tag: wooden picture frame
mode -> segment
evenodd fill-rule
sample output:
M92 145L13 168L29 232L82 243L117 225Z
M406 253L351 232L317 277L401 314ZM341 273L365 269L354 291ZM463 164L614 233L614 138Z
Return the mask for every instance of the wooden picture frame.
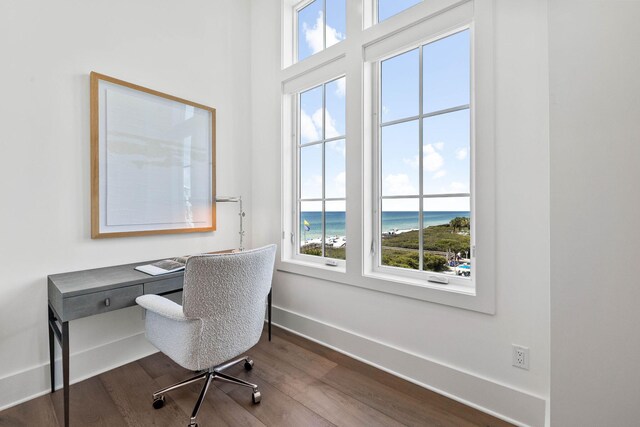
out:
M91 238L99 238L216 231L215 178L216 109L94 72L90 73L91 177Z

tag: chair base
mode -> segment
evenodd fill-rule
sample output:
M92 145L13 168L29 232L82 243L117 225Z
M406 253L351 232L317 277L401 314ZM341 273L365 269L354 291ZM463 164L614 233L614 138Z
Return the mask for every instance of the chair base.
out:
M203 387L191 415L189 427L197 427L196 418L206 394L212 381L220 381L251 388L253 389L252 400L254 404L260 403L261 399L261 394L258 390L257 385L223 373L222 371L243 361L246 370L251 370L253 366L253 362L248 356L244 356L209 369L193 377L164 388L153 393L153 408L158 409L164 406L165 399L164 394L176 389L193 383L201 380L205 380Z

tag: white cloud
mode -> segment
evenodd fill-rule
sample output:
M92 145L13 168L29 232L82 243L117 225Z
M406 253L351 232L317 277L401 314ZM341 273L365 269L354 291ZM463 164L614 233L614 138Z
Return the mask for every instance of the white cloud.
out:
M312 115L312 117L313 123L317 130L318 130L318 134L321 135L322 123L322 109L317 109Z
M442 143L437 143L433 145L431 144L424 145L423 150L424 154L423 165L424 169L429 172L437 172L444 164L444 159L436 150L438 149L438 145L440 146L439 150L441 150L444 144Z
M440 169L444 166L444 158L438 152L444 148L444 142L438 142L433 144L427 144L423 146L423 166L426 171L435 173L433 177L438 178L442 177L446 172ZM415 155L412 159L403 158L404 163L413 168L417 169L419 166L419 157Z
M325 109L325 119L326 125L325 134L327 139L330 138L336 137L340 135L338 131L336 130L335 125L335 120L330 114L328 110L329 109ZM320 124L321 122L321 110L317 111L320 112Z
M317 125L315 118L317 116L317 112L313 114L313 117L311 117L302 109L300 118L301 134L301 140L308 142L317 141L321 139L321 109L320 112L320 126Z
M301 184L302 196L305 198L318 198L322 197L322 175L313 175L305 179Z
M403 162L407 165L415 169L417 169L419 166L419 156L414 156L414 157L409 159L405 158L403 158Z
M337 174L334 179L335 191L329 196L334 197L344 197L345 195L346 181L346 173L344 172L340 172L342 173Z
M444 170L440 170L434 174L433 177L434 179L438 179L444 177L446 175L446 171Z
M345 197L346 173L343 171L331 177L327 176L326 197L329 198L341 198Z
M449 186L449 191L452 193L465 193L469 192L468 184L463 183L459 182L451 182Z
M309 26L306 22L303 25L303 30L307 44L313 53L314 54L324 49L323 31L324 21L322 12L319 12L315 22L313 26ZM345 35L341 33L331 26L327 25L326 28L326 41L327 47L334 45L345 38Z
M327 34L326 32L326 46L328 47L338 43L339 42L345 39L345 35L341 33L334 28L328 25L326 27Z
M413 185L408 175L404 174L391 174L384 177L382 182L383 192L384 195L410 195L417 194L417 190Z
M338 153L343 157L347 156L346 155L346 146L343 139L338 141L334 141L328 142L326 143L327 147L333 150Z
M336 95L341 98L345 98L344 97L346 93L346 78L341 78L336 81Z
M323 15L320 11L314 25L311 27L305 22L303 25L303 30L307 44L311 50L313 55L314 54L322 50L323 50Z
M301 140L304 142L312 142L322 140L322 109L317 109L310 117L303 109L301 112L300 122ZM325 109L326 133L326 138L331 138L341 136L335 126L336 121L330 114L328 110Z
M458 150L457 148L455 155L458 160L463 160L467 157L468 153L468 152L467 148L459 148Z

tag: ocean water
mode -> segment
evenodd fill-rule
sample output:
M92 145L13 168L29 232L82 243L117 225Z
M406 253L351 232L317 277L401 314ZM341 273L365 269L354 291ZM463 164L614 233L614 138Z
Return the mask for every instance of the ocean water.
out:
M418 212L413 211L382 212L382 231L387 232L393 229L404 230L419 228L419 219ZM322 237L322 212L302 212L300 221L301 225L301 240L318 238ZM435 225L448 224L454 217L470 217L470 212L466 211L444 211L440 212L424 212L423 227ZM326 212L326 236L345 236L345 212ZM305 219L310 225L310 230L305 232L303 225Z

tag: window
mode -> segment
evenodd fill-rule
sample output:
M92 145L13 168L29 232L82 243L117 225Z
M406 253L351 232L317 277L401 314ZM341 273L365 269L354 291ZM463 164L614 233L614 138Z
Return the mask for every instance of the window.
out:
M423 0L378 0L377 5L377 10L378 22L381 22L392 16L397 14L404 10L421 2Z
M295 11L297 25L296 23L297 60L300 61L312 55L345 39L346 35L346 0L314 0L309 2L305 1L298 6Z
M489 0L460 1L370 0L350 3L340 2L340 11L355 14L339 25L330 19L331 0L317 0L300 3L284 0L282 45L283 65L279 80L282 86L282 244L278 270L389 293L489 313L495 311L495 189L493 3ZM350 39L306 61L296 62L331 44L323 39L334 30L342 35L348 30ZM309 30L316 30L317 50L307 44ZM372 25L393 15L398 16L381 25ZM411 6L411 12L399 13Z
M424 271L465 278L471 276L471 180L470 51L470 31L466 29L380 61L378 148L379 215L377 219L379 234L378 266Z
M300 255L338 259L346 259L346 194L345 187L346 179L345 98L345 78L341 77L300 93L298 97L297 119L298 125L297 157L298 161L298 237Z

